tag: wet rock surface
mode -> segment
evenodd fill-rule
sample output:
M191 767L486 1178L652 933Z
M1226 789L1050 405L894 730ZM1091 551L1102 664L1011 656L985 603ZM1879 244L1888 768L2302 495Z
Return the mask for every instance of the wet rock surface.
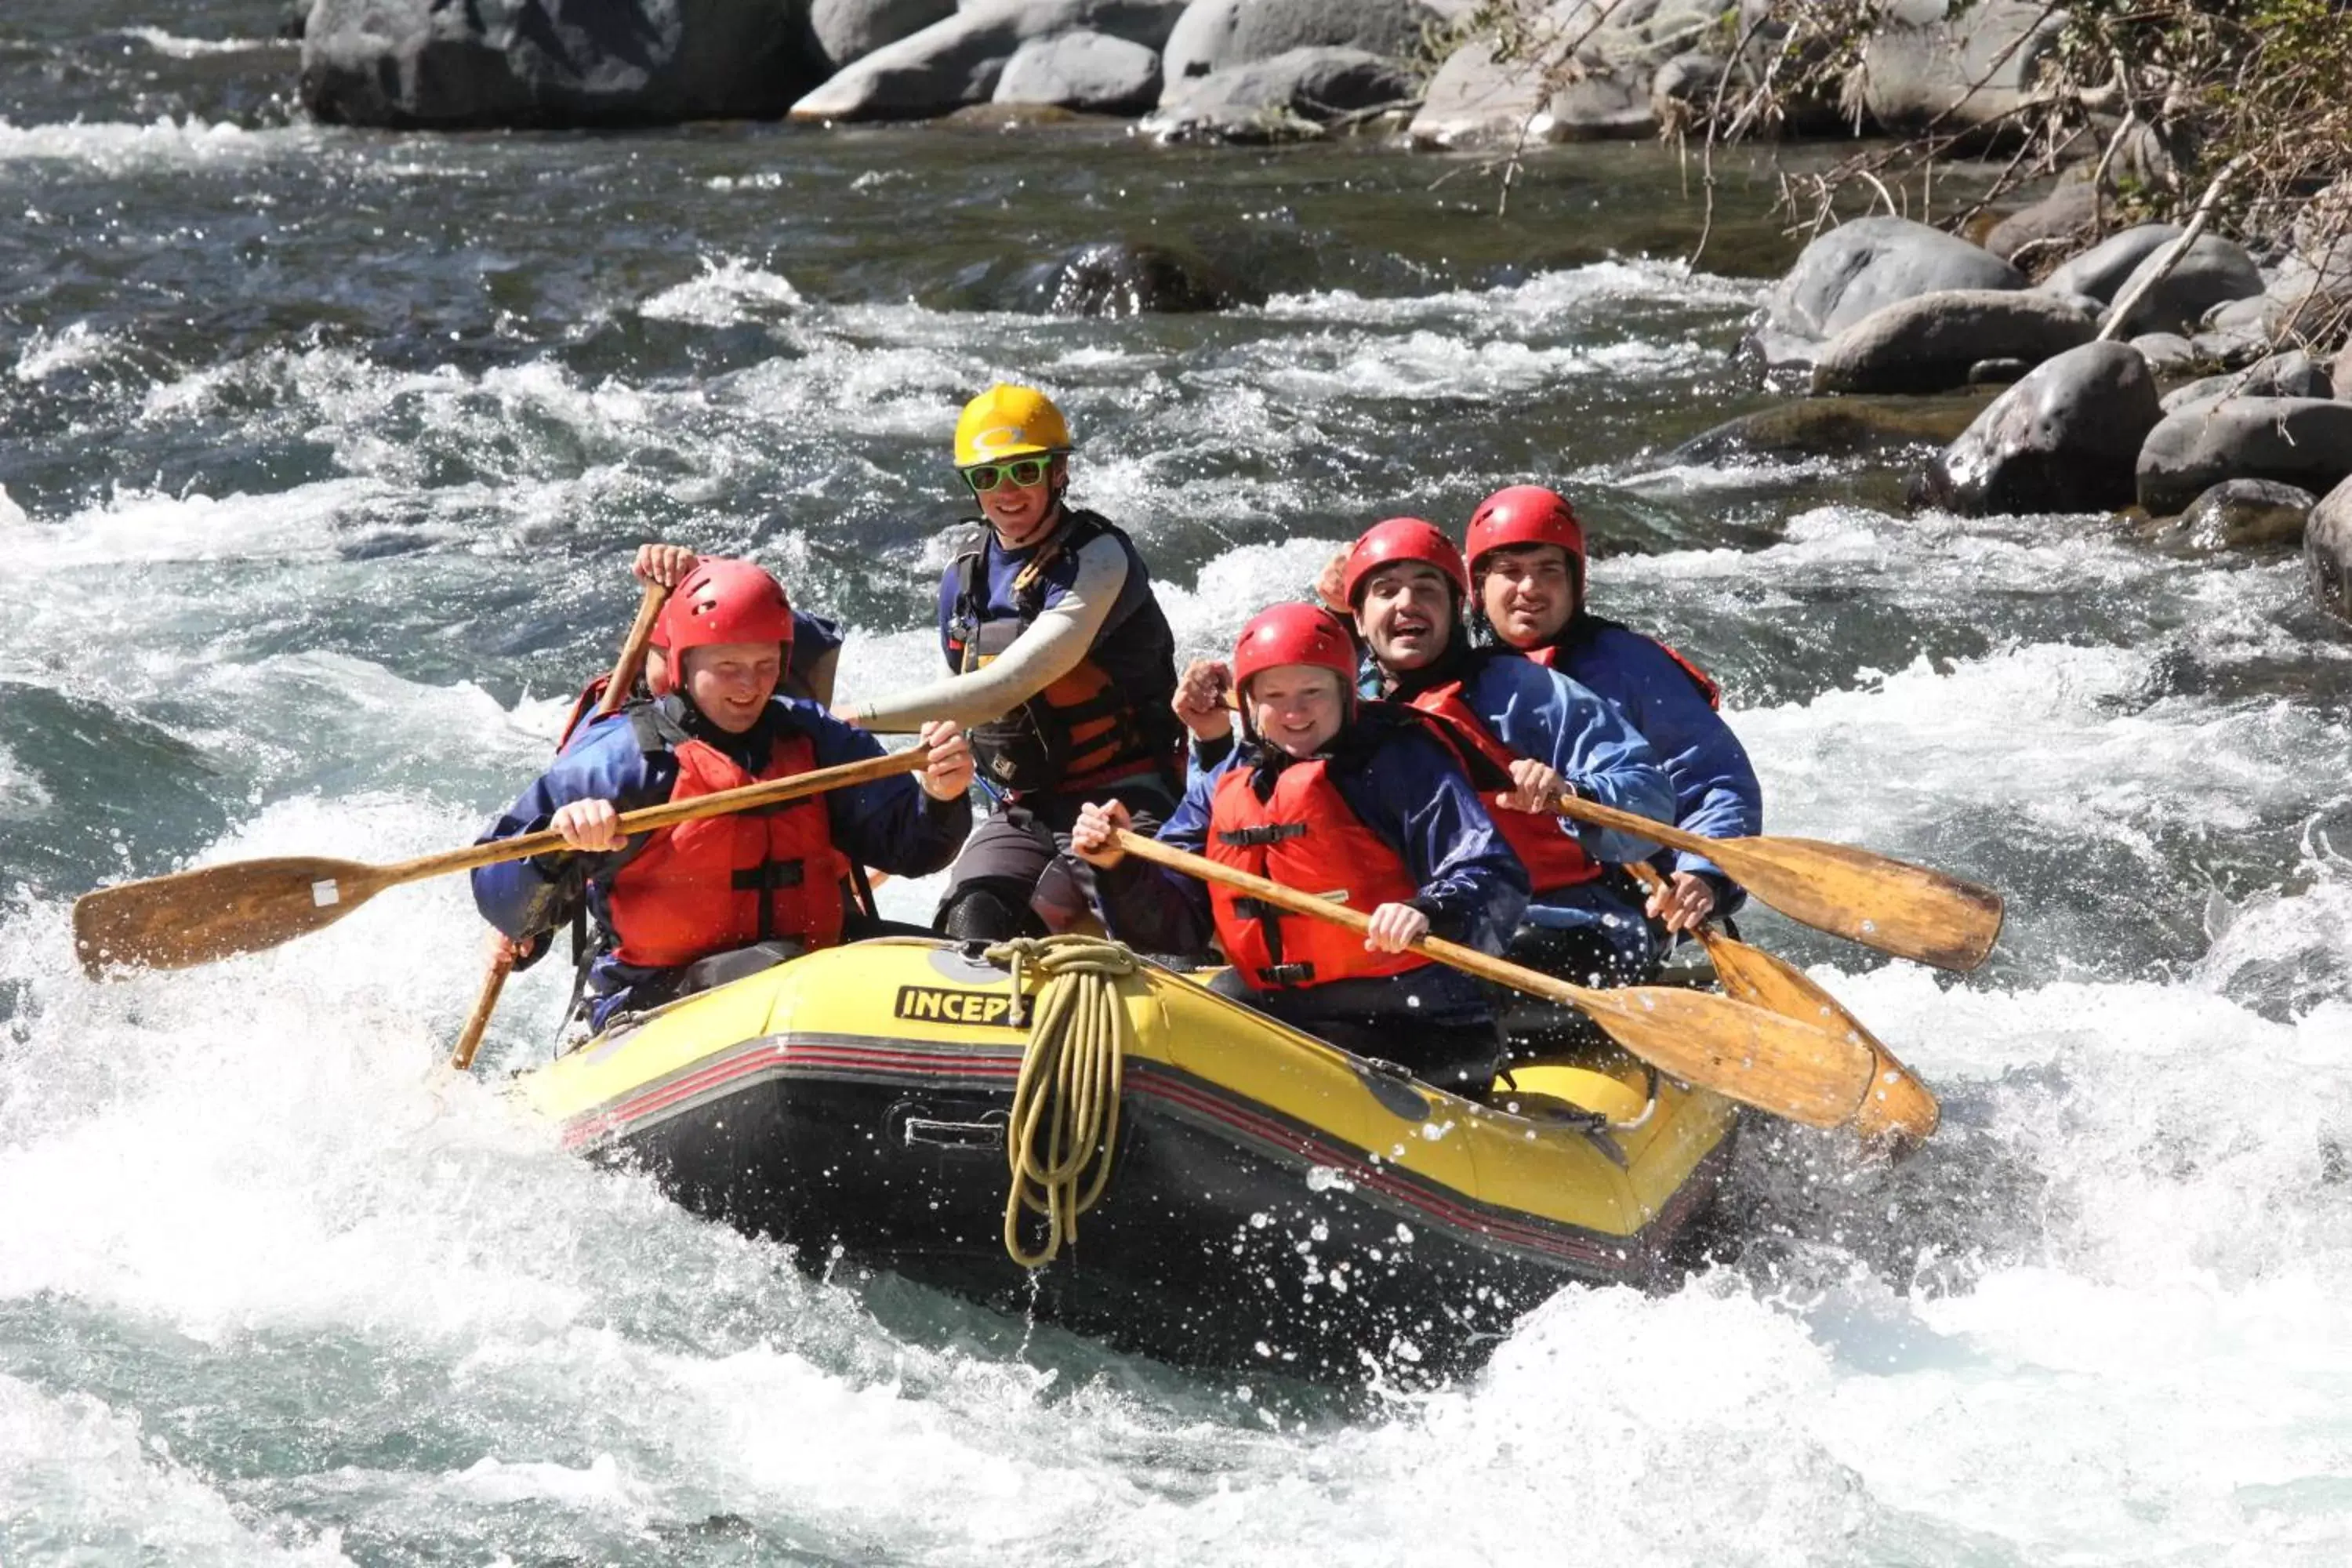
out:
M2032 366L2090 340L2095 333L2095 321L2073 302L2036 292L2006 290L1952 290L1919 296L1889 305L1843 331L1822 348L1811 372L1813 395L1853 392L1923 394L1966 385L1972 367L1988 360L2015 359Z
M2148 435L2137 462L2138 503L2154 516L2178 514L2210 487L2230 479L2267 479L2321 494L2334 489L2352 469L2352 403L2292 398L2229 398L2215 404L2195 405L2167 416Z
M2015 268L1975 245L1922 224L1894 217L1870 217L1844 225L1813 240L1768 296L1753 340L1769 363L1801 362L1813 358L1820 344L1889 304L1937 292L2022 289L2027 280ZM1990 349L1969 355L1969 363L1993 355Z
M2139 352L2124 343L2093 342L2064 352L2039 366L1994 401L1911 485L1912 502L1969 514L2107 510L2129 505L2135 497L2136 465L2144 437L2162 418L2154 378Z

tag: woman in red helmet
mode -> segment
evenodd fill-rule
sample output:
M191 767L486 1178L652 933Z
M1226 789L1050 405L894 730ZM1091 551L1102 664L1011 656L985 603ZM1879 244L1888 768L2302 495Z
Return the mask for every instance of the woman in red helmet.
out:
M776 580L749 561L703 559L665 605L653 641L667 653L656 697L585 731L484 836L486 841L551 827L564 834L567 851L481 868L472 875L477 904L488 921L534 957L543 936L584 911L597 930L585 983L591 1027L791 954L844 940L856 866L871 865L902 875L924 875L947 866L970 829L970 745L952 723L923 728L934 752L921 775L898 775L764 810L705 819L626 839L616 827L620 813L883 754L880 743L808 700L774 695L793 641L792 609Z
M1760 785L1743 747L1718 714L1719 689L1712 679L1671 647L1591 613L1585 605L1586 551L1582 528L1566 499L1541 486L1513 486L1494 493L1473 513L1465 551L1476 589L1471 620L1501 644L1570 678L1611 701L1650 743L1674 787L1675 824L1710 838L1748 836L1762 831ZM1735 911L1745 896L1710 860L1685 852L1658 857L1669 886L1648 900L1647 912L1678 933L1694 928L1711 914Z
M1124 939L1157 952L1200 952L1213 935L1233 964L1216 988L1356 1054L1398 1061L1433 1083L1481 1095L1503 1059L1492 999L1483 984L1411 950L1429 933L1497 953L1527 900L1528 874L1496 828L1447 748L1417 716L1381 703L1359 703L1353 691L1356 649L1344 626L1323 609L1289 604L1261 613L1243 630L1231 668L1243 702L1244 739L1217 767L1194 778L1159 839L1289 886L1331 895L1369 914L1371 931L1363 938L1328 922L1282 912L1156 866L1129 861L1111 837L1130 817L1117 800L1084 805L1072 829L1072 851L1097 868L1097 889L1107 927Z

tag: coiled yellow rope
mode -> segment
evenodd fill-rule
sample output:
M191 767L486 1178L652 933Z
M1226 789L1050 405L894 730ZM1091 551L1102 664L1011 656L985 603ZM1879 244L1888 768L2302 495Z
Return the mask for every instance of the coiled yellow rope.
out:
M1117 1147L1125 1054L1133 1042L1133 1026L1118 982L1139 968L1134 953L1118 942L1081 934L1008 941L986 950L988 960L1010 967L1015 998L1021 997L1025 967L1047 977L1035 1009L1012 1106L1006 1142L1011 1182L1004 1214L1003 1240L1010 1258L1025 1268L1042 1268L1076 1236L1076 1218L1095 1204L1107 1184ZM1047 1233L1039 1250L1024 1248L1020 1233L1024 1208L1047 1216Z

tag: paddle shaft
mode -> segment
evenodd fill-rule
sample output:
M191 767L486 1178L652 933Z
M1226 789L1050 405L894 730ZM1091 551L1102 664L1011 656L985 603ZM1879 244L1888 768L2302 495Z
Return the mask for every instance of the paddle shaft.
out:
M1218 882L1269 904L1297 913L1322 919L1360 933L1369 929L1370 918L1363 912L1177 848L1128 829L1118 829L1114 842L1123 850L1206 881ZM1413 949L1461 971L1556 1002L1613 1013L1622 1005L1620 997L1574 984L1442 938L1426 935L1413 944Z
M691 821L762 807L919 770L929 762L929 747L921 744L907 751L621 814L617 825L622 837L630 837ZM373 868L373 891L435 877L530 858L571 847L561 831L552 828Z
M669 588L660 584L648 583L644 586L637 610L592 715L592 720L610 716L625 704ZM510 949L502 949L488 963L473 1009L452 1050L448 1064L453 1071L468 1071L516 961ZM571 738L567 732L558 749Z

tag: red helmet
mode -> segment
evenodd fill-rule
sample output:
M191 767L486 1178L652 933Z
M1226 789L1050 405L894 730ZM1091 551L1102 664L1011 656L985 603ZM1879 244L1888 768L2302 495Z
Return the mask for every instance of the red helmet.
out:
M659 615L651 641L667 653L663 679L657 683L663 693L676 687L682 654L691 647L740 643L778 643L782 658L788 662L794 631L792 613L783 588L768 572L746 559L704 558L670 595Z
M1265 669L1286 665L1305 665L1331 669L1340 676L1343 692L1351 688L1357 672L1357 653L1352 637L1334 615L1319 606L1303 603L1283 603L1261 612L1245 626L1236 643L1231 670L1237 689Z
M1498 490L1483 501L1473 514L1467 531L1465 552L1473 566L1486 554L1498 548L1549 544L1563 549L1580 580L1585 566L1586 548L1582 528L1568 500L1550 489L1521 484Z
M1358 538L1344 567L1342 591L1349 605L1355 605L1361 582L1381 568L1400 562L1419 562L1434 567L1451 582L1459 595L1467 595L1470 583L1462 554L1444 532L1426 521L1415 518L1394 518L1377 524Z

